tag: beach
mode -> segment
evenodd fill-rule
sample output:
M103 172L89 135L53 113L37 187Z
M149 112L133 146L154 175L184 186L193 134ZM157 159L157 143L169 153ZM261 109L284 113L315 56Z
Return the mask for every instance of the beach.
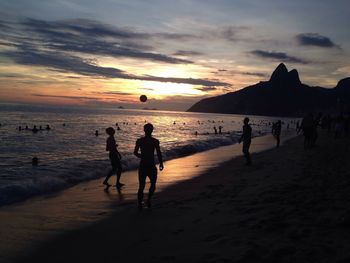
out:
M88 226L67 232L32 250L20 262L31 260L38 262L135 262L139 261L146 262L348 262L350 258L348 247L348 228L350 224L349 197L348 190L350 186L348 157L350 140L346 138L337 140L322 131L314 149L303 149L303 138L300 136L289 141L283 146L253 155L253 166L245 167L243 157L235 158L209 170L197 177L173 185L156 195L153 208L139 212L134 202L126 203L123 208Z

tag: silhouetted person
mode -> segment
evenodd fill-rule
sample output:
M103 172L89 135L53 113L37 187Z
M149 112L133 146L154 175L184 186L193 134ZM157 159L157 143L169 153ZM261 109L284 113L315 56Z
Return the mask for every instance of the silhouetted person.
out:
M216 126L213 127L215 135L219 134L218 133Z
M26 124L25 130L29 130L28 124L27 126Z
M61 125L64 127L67 125L64 123Z
M99 136L99 133L97 129L95 132L95 135L96 137Z
M195 132L195 136L198 136L198 132L196 130Z
M151 199L154 193L156 188L157 174L157 168L155 164L154 153L156 151L159 163L159 168L161 172L164 168L163 163L159 140L152 137L153 125L148 122L144 127L145 136L138 139L136 143L134 151L134 155L141 159L139 167L139 178L138 201L138 205L139 209L142 209L143 193L147 176L150 180L150 184L149 193L147 201L147 206L151 208ZM139 154L139 150L141 151Z
M239 142L240 144L243 140L243 144L242 151L246 159L246 165L251 165L251 159L249 151L250 143L251 145L251 139L252 129L250 125L249 124L249 119L250 118L246 117L243 122L244 122L243 130L241 138L240 137Z
M32 166L38 166L39 160L37 157L33 157L32 160Z
M272 125L272 133L275 138L277 142L276 147L279 147L280 145L280 137L282 124L280 120L277 121L277 122Z
M321 111L316 117L314 120L312 128L311 141L311 146L314 146L318 137L318 133L317 129L321 122L321 121L323 114Z
M18 130L21 131L22 129L21 125L20 127L19 125Z
M312 140L314 125L314 120L313 115L311 112L304 117L302 121L299 129L298 132L301 130L303 131L304 139L304 148L312 147Z
M122 129L118 126L117 125L117 130L120 131Z
M120 183L121 174L122 172L122 168L120 160L121 160L121 156L117 149L117 145L114 137L115 131L112 127L110 127L106 129L106 133L110 136L107 138L106 147L106 151L109 151L109 158L111 162L112 168L112 169L108 174L103 182L103 184L109 187L110 185L108 182L109 178L114 174L116 174L117 175L116 186L118 188L122 187L124 184Z
M51 130L50 126L48 125L47 124L45 129L48 130L46 131Z
M220 126L218 127L219 131L219 134L222 134L222 128L224 127Z
M33 133L37 133L39 131L36 126L35 124L32 130Z
M335 137L336 139L341 137L343 133L344 127L344 118L342 114L341 114L336 118L335 127Z

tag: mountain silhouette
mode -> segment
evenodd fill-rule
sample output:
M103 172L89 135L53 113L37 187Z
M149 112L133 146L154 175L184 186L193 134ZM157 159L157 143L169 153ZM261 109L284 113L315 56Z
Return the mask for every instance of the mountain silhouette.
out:
M330 112L336 111L339 107L339 103L347 104L350 100L350 78L341 79L336 87L331 89L319 87L313 87L303 84L300 80L298 71L295 69L289 71L285 65L281 62L277 67L272 74L270 80L260 82L237 91L214 97L206 98L194 104L186 111L193 112L224 113L231 114L242 114L272 116L302 116L309 112L325 111Z

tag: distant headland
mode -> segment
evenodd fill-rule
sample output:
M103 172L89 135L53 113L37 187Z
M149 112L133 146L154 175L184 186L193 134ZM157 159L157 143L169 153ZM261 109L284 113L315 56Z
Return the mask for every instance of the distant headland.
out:
M350 77L340 80L337 85L333 88L312 87L302 83L299 78L298 70L294 69L289 72L282 62L274 71L268 81L263 81L251 86L246 87L240 90L222 95L203 99L196 103L187 110L189 112L202 112L215 113L238 114L260 115L271 116L301 116L308 112L324 111L331 112L336 112L350 104Z

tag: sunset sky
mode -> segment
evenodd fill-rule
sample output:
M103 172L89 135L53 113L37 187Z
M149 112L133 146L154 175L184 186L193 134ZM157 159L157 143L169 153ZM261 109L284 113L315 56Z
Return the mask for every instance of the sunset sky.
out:
M0 102L16 102L65 105L122 106L129 108L147 107L170 110L185 110L195 102L205 97L228 93L269 78L271 73L280 62L284 62L289 69L297 68L303 83L332 88L341 78L350 77L350 32L348 27L350 23L350 0L296 0L292 1L268 0L104 0L97 1L39 0L0 0ZM140 103L138 98L143 93L150 99L144 104Z

